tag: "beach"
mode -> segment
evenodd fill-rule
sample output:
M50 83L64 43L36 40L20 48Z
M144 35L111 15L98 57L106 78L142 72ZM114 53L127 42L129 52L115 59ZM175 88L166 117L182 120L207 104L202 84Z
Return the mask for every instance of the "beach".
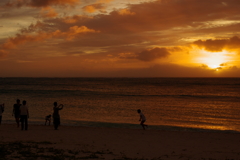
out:
M152 130L153 129L142 130L139 125L139 129L109 128L97 127L60 126L58 130L54 130L53 126L35 125L30 125L28 131L22 131L13 124L2 124L0 127L1 158L6 159L19 159L19 157L28 157L25 159L34 159L34 155L38 159L53 159L54 155L56 159L192 159L207 160L211 159L234 160L240 159L240 149L239 145L240 141L240 133L218 132L212 131L214 132L176 131ZM18 150L26 149L28 149L23 152L18 152ZM6 153L3 152L3 146Z

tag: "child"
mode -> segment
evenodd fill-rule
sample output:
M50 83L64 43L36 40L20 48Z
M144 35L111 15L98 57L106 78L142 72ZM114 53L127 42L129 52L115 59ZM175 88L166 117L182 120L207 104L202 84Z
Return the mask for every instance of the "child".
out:
M141 121L140 125L142 125L143 129L144 130L145 130L145 126L148 127L148 125L145 125L144 122L146 121L146 117L144 115L139 108L137 111L140 115L140 117L139 121Z
M49 115L45 117L45 121L46 119L45 124L46 125L48 121L50 126L51 120L51 115Z

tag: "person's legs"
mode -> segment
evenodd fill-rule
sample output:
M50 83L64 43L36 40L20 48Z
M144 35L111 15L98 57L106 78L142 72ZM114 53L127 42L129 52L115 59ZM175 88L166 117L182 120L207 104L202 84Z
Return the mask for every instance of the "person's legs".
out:
M22 115L20 116L21 126L21 130L24 130L24 116Z
M15 114L15 118L17 125L18 128L19 126L20 120L20 116L16 115Z
M58 128L58 118L54 118L54 122L53 120L54 125L54 129L57 130Z
M143 125L144 121L141 121L140 125L142 126L145 131L144 123Z
M28 118L26 114L25 116L25 120L24 118L25 124L25 130L28 130Z
M141 124L143 128L145 131L145 126L147 127L149 126L144 124L145 122L146 121L141 121L140 126Z
M0 116L0 123L1 125L2 117L2 116Z
M58 128L60 124L60 118L57 118L56 126L57 128L55 129L59 129Z

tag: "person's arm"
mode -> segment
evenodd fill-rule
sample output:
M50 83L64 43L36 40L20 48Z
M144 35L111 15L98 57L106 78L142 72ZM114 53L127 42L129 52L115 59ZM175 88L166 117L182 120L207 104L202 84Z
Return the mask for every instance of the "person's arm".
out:
M58 106L59 110L63 109L63 104L61 104Z
M140 117L139 121L143 120L142 119L142 115L140 113Z

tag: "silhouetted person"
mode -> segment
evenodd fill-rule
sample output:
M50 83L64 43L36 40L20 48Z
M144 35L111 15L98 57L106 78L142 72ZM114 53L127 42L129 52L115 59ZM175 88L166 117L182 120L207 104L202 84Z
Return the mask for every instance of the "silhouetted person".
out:
M22 103L22 105L20 107L20 114L21 126L21 130L28 130L28 123L29 113L28 108L26 104L26 103L25 99Z
M140 114L140 118L139 121L141 121L140 125L142 126L145 131L145 125L147 127L149 126L144 124L146 120L146 118L143 113L142 113L140 109L139 109L136 111Z
M2 118L2 114L4 111L4 103L0 105L0 126L1 124Z
M57 130L59 125L60 125L60 119L59 110L62 110L63 108L63 104L61 104L58 106L57 102L54 102L53 113L53 119L54 129Z
M14 115L17 125L17 127L19 127L19 123L20 113L20 105L21 107L20 101L18 98L16 102L17 102L17 103L13 105L13 110L12 117Z
M48 121L50 126L51 121L51 115L49 115L45 117L45 125L46 125Z

